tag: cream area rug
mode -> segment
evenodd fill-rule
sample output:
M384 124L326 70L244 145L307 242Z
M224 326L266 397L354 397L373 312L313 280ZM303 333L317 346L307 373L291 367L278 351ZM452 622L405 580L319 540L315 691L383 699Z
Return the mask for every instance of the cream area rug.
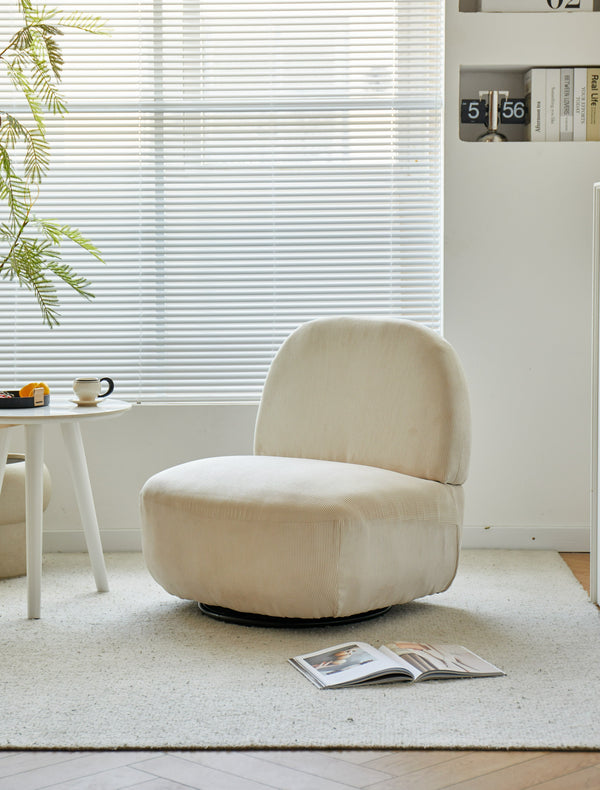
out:
M0 581L0 748L232 748L275 747L600 748L600 614L555 552L464 551L456 581L447 592L392 609L387 615L361 624L292 630L253 628L220 623L200 614L196 604L171 597L149 577L140 554L107 555L110 593L96 593L87 555L45 555L42 590L42 620L26 621L26 579ZM366 641L376 645L393 640L463 644L506 671L506 677L319 690L286 662L287 657L352 640Z

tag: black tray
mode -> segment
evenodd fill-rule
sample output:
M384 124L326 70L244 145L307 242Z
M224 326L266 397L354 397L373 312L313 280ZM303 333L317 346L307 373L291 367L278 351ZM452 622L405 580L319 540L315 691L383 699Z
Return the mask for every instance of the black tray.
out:
M0 409L36 408L34 401L34 397L18 397L18 390L3 390L8 393L16 397L6 398L0 398ZM50 394L44 395L44 400L43 404L37 404L40 406L45 406L49 404Z

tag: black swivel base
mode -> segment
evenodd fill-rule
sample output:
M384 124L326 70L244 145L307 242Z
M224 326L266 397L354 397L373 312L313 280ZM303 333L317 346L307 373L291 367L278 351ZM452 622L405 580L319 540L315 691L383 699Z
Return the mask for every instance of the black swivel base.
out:
M249 626L302 628L329 625L341 625L359 622L377 617L387 612L391 607L385 607L365 612L343 617L307 618L295 618L279 617L241 612L222 607L198 603L199 610L204 614L218 620L230 623Z

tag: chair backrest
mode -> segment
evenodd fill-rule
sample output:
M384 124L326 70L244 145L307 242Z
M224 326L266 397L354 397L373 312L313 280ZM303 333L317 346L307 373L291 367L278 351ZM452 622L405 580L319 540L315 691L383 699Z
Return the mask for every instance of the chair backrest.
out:
M335 317L315 320L301 326L288 337L274 358L265 383L255 430L254 454L322 459L375 466L445 483L460 484L466 479L470 452L470 417L468 392L461 364L453 348L435 332L413 322L390 318Z

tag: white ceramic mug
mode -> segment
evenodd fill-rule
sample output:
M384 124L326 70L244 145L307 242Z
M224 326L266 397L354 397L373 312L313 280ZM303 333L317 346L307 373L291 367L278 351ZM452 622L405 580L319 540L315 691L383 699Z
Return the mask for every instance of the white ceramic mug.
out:
M73 390L79 403L95 403L98 398L102 398L111 394L114 389L114 383L112 379L108 377L81 376L76 378L73 383ZM101 392L102 382L107 382L108 386L106 392Z

